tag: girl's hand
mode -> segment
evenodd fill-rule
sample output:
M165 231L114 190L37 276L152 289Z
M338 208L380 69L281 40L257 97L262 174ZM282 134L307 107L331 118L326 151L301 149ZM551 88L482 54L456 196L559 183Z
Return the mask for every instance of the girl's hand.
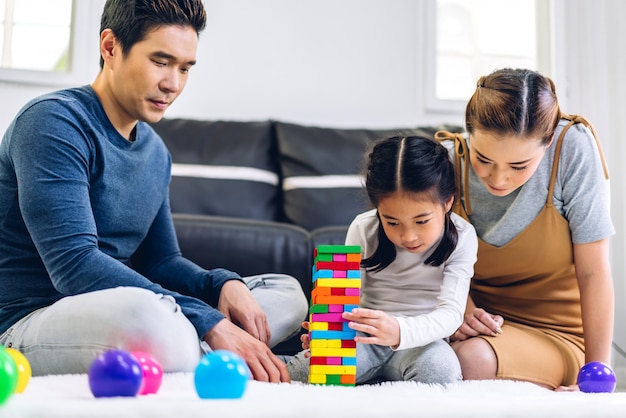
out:
M363 308L357 308L349 312L343 312L343 318L349 320L349 327L355 330L360 331L369 335L368 337L362 336L355 337L356 342L368 344L376 344L384 346L397 347L400 342L400 328L396 319L382 311Z
M496 336L502 333L501 327L504 321L501 315L494 315L487 312L483 309L474 307L466 311L463 323L451 337L452 341L462 341L475 336L482 335Z
M305 358L309 358L311 354L310 353L310 338L308 333L307 333L300 335L300 340L302 344L302 349L307 351L303 354ZM302 328L306 329L307 331L309 328L309 323L310 322L306 321L302 323Z

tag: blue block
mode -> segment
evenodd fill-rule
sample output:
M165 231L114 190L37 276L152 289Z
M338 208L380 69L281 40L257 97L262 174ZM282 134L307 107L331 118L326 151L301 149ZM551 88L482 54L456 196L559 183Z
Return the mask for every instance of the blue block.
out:
M352 330L348 331L330 331L314 330L310 332L310 339L331 339L348 340L352 340L356 335L356 331Z
M356 366L357 364L357 358L355 357L342 357L342 365L351 365Z

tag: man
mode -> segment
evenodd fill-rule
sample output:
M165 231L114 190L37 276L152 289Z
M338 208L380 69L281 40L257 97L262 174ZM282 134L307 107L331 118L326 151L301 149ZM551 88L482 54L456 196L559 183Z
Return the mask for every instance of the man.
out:
M168 193L171 159L163 143L147 123L157 122L182 91L195 60L199 33L204 29L206 18L201 0L108 0L104 6L100 34L101 70L92 85L48 94L28 102L8 128L0 147L0 343L21 350L30 361L34 375L86 372L97 353L112 348L151 352L166 371L192 371L206 349L229 349L244 358L256 380L277 382L290 380L284 363L271 353L270 347L296 333L306 313L307 301L296 279L283 275L267 275L244 278L226 269L204 270L181 256L171 218Z

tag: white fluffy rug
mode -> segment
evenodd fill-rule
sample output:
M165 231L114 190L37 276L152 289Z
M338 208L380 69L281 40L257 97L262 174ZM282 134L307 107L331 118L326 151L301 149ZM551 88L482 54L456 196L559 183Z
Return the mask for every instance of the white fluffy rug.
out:
M618 392L611 394L586 394L581 392L555 393L528 383L501 381L464 382L444 387L404 382L387 383L378 385L351 387L311 386L298 383L290 384L269 384L250 381L241 400L204 400L199 398L195 391L192 374L169 374L164 377L162 386L157 394L128 398L94 398L90 391L86 375L69 375L32 378L24 393L13 395L0 409L0 418L39 417L80 418L113 417L119 418L148 417L184 418L191 417L215 418L230 417L238 418L261 417L276 418L283 417L296 418L317 417L332 418L359 417L391 417L499 417L626 417L626 392Z

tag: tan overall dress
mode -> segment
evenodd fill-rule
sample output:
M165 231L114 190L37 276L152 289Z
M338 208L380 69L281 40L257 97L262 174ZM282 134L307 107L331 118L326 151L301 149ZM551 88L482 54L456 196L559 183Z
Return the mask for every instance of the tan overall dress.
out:
M492 347L496 354L498 363L497 378L531 381L552 387L575 384L578 372L584 363L584 344L579 291L574 269L573 248L568 222L553 205L552 200L562 142L567 129L574 123L585 121L577 116L564 128L557 141L547 200L544 207L531 224L510 242L500 247L490 245L479 238L478 257L471 286L470 294L476 306L492 314L500 314L505 320L501 334L496 337L482 336ZM457 193L453 211L468 220L471 213L468 186L469 155L466 140L461 135L438 131L436 139L454 139L456 159Z

